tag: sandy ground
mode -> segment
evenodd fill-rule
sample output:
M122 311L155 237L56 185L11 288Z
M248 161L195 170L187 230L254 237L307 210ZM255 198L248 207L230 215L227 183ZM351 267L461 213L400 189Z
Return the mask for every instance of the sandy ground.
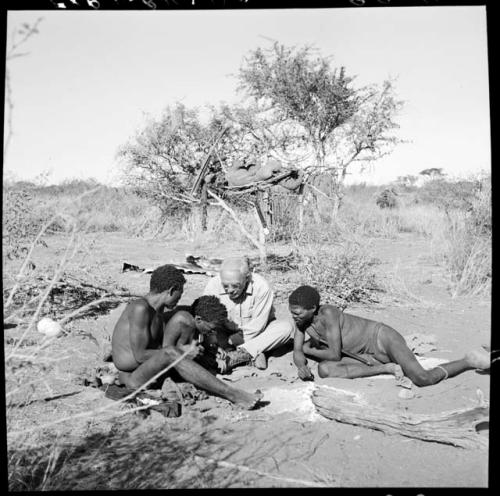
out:
M142 428L150 432L176 425L186 429L196 421L219 433L219 451L212 455L240 473L240 477L231 485L258 487L324 485L334 487L486 487L488 483L488 449L466 449L394 435L326 419L317 413L311 399L312 390L319 385L328 385L361 395L370 403L401 414L432 413L475 406L479 388L487 401L490 393L490 375L470 371L432 387L412 389L417 394L410 400L398 396L401 390L390 376L352 380L316 378L314 383L297 381L290 351L283 351L280 357L271 357L266 371L244 366L221 379L250 392L258 388L264 393L264 406L251 412L234 410L225 400L211 398L185 408L181 417L173 419L154 414L142 421ZM372 240L373 253L381 261L377 268L380 278L396 278L405 296L398 302L385 297L378 305L358 305L350 307L345 311L385 322L405 335L414 333L433 334L437 340L437 350L425 354L429 364L461 358L466 351L490 342L490 301L476 297L451 299L443 270L433 263L427 241L405 234L396 240ZM22 429L110 403L99 390L81 385L81 377L88 376L100 363L100 341L116 316L116 311L93 319L79 319L66 326L69 335L58 338L52 346L53 354L59 358L57 367L43 379L46 386L36 389L33 398L41 400L24 407L18 421L11 424L13 429ZM145 267L183 260L186 251L220 258L229 253L243 253L239 246L207 246L195 251L189 243L151 241L100 234L92 238L91 249L85 248L73 263L73 268L111 279L134 292L146 293L150 276L134 272L120 273L121 261L126 261ZM113 422L96 416L86 421L59 424L55 427L62 436L73 436L76 442L93 431L105 432L112 428ZM204 275L187 275L188 282L181 303L191 303L208 281ZM56 258L63 249L62 241L54 238L39 256L48 264L47 249ZM278 315L287 316L286 305L283 299L277 301ZM6 336L16 336L16 328L4 331ZM50 402L40 399L61 395ZM477 436L489 436L487 428ZM284 246L274 251L287 251ZM32 336L36 342L41 336ZM223 451L232 445L230 452Z

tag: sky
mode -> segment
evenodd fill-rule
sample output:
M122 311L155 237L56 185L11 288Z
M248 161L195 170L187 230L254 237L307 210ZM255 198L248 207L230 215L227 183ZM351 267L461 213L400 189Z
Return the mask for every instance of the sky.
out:
M29 54L8 61L12 92L12 139L4 160L4 176L30 180L47 172L51 184L74 178L93 178L108 184L117 184L122 171L115 154L144 124L147 115L159 116L165 107L180 101L189 107L238 101L236 74L245 55L259 46L268 47L271 39L287 45L315 45L323 56L332 56L332 66L345 66L348 75L356 75L355 84L379 83L388 78L395 78L396 95L406 102L397 119L400 125L397 135L408 142L397 146L391 155L374 162L364 173L353 167L348 182L386 183L407 174L416 175L425 168L441 168L450 176L467 176L491 168L486 10L484 6L436 7L253 10L179 11L8 11L8 34L25 22L31 23L42 16L38 34L27 42L22 51Z

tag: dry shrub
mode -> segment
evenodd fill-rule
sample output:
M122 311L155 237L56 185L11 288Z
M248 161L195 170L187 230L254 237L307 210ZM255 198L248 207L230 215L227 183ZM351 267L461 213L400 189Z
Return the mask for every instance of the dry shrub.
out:
M146 235L156 231L161 218L161 210L146 199L125 188L102 185L93 180L70 180L59 185L41 186L23 182L13 183L4 188L4 246L15 248L17 239L26 239L33 238L42 223L55 215L56 212L64 212L78 219L79 227L85 226L86 232L126 232L132 235ZM48 232L60 232L65 230L65 226L56 221ZM80 198L79 203L75 203L75 198Z
M26 255L30 245L35 239L37 234L42 226L49 218L40 211L33 193L28 187L3 189L3 251L8 259L15 259ZM45 244L44 239L40 239L38 244ZM51 225L51 231L55 231L56 225Z
M455 199L457 195L451 197L458 202L466 201L466 207L459 209L448 206L446 212L448 221L446 228L440 233L435 233L434 244L437 248L436 253L438 259L446 268L449 274L451 282L451 292L453 297L460 295L480 295L489 294L491 287L492 254L491 211L491 183L489 177L485 177L473 183L473 188L465 199Z
M386 188L377 196L376 200L376 204L381 208L387 208L391 209L397 207L397 197L398 195L394 188Z
M345 200L343 208L339 212L338 222L344 231L349 231L361 236L395 238L400 233L415 233L427 236L433 236L436 232L446 228L446 215L435 206L428 204L413 204L402 194L398 198L399 204L394 208L386 208L382 209L374 208L372 203L355 203L349 198Z
M361 243L354 239L344 239L343 241L328 245L314 243L298 244L294 246L295 260L297 271L284 273L271 273L271 279L279 299L285 299L299 285L307 284L317 288L320 292L325 303L329 302L341 308L345 308L349 303L358 302L377 302L377 292L382 290L376 281L373 266L378 263L369 253L366 243Z
M438 253L448 271L451 281L451 292L453 297L460 295L488 294L490 290L492 263L492 251L491 236L482 234L479 228L473 224L473 218L463 218L450 223L448 230L444 234L444 242L439 245L441 249Z
M380 289L376 283L372 267L376 262L368 253L363 244L349 240L331 248L321 247L310 245L299 248L299 253L302 259L302 263L299 268L301 277L309 281L311 285L321 289L324 301L329 301L342 307L353 302L376 301L375 292Z

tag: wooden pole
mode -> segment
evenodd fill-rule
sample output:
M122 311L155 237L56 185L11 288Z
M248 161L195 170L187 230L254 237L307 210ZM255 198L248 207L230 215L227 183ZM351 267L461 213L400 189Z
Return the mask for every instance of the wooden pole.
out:
M207 188L207 192L211 197L215 199L220 206L229 213L236 223L244 235L257 247L262 259L262 252L265 256L265 245L266 244L262 245L261 240L258 240L251 235L245 228L242 223L238 218L234 210L229 207L220 197Z
M272 202L272 194L269 188L262 193L263 198L264 210L266 223L270 231L271 230L272 230L273 221Z
M300 232L303 231L304 223L304 184L302 184L299 189L298 194L298 228Z
M209 151L205 158L205 159L196 178L190 193L192 196L196 196L199 189L206 174L208 170L208 166L210 162L210 158L218 142L226 132L229 129L226 126L219 134L216 138Z
M269 233L269 230L265 224L265 220L257 200L254 203L255 210L254 211L259 228L259 249L260 263L262 268L265 268L267 264L266 241L266 237Z
M201 227L202 231L206 231L207 229L208 204L208 196L207 191L208 187L205 181L203 180L201 188L200 206L201 214Z

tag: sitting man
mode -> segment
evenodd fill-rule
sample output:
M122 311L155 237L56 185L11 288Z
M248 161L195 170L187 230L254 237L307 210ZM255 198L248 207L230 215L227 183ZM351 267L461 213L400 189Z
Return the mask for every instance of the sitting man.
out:
M224 373L228 372L238 365L245 365L253 362L257 368L263 369L267 368L267 359L264 353L276 348L292 339L294 330L293 322L285 320L277 320L274 315L273 300L273 293L268 283L261 275L254 273L250 270L248 259L241 257L232 257L224 260L219 274L209 281L203 294L218 296L227 309L228 313L228 319L226 323L226 332L230 335L227 339L228 344L238 348L228 352L220 363L220 371Z
M194 307L195 316L180 312L174 315L175 321L170 325L164 326L164 308L176 305L182 295L185 279L181 271L171 265L164 265L152 272L150 283L150 292L142 298L130 301L115 325L112 338L112 359L119 372L119 381L130 389L136 389L180 358L185 352L189 354L172 366L183 379L197 387L222 397L244 408L253 408L261 397L260 393L251 394L229 386L218 379L193 360L201 351L199 346L195 346L191 341L197 332L204 332L215 327L224 314L220 304L202 302Z
M320 296L316 289L309 286L301 286L292 292L289 298L289 308L297 327L294 338L294 362L298 369L298 376L303 380L313 380L313 374L307 364L306 354L319 360L318 373L320 377L358 378L383 374L393 374L399 380L406 376L417 386L426 386L435 384L449 377L455 376L465 371L475 369L488 369L490 365L489 354L483 350L470 351L461 359L443 364L429 370L423 368L407 345L402 335L392 328L382 323L341 312L337 307L330 305L320 305ZM342 352L360 355L372 365L366 365L350 358L342 358ZM311 339L305 343L305 331Z

